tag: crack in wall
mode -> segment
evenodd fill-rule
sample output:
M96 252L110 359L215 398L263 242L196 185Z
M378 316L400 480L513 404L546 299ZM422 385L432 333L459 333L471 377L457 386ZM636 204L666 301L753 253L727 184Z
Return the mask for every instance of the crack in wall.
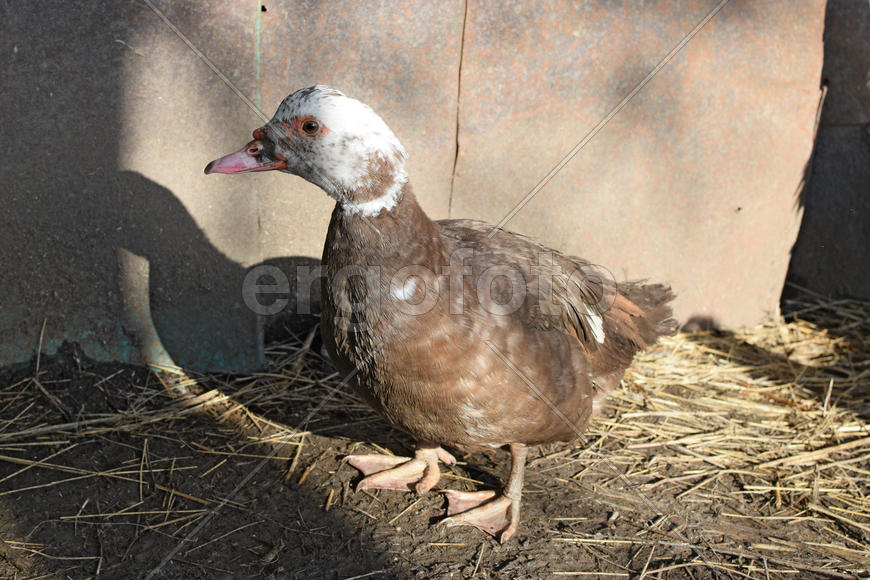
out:
M462 85L461 81L462 77L462 68L464 57L465 38L468 13L468 0L465 0L460 43L459 60L457 75L457 89L456 104L455 127L455 150L453 164L451 172L450 190L448 202L448 218L452 218L452 211L457 164L458 164L459 150L460 110Z

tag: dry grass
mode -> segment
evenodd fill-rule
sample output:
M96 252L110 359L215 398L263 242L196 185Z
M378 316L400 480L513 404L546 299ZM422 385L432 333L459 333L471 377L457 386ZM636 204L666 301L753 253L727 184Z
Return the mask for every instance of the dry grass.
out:
M870 429L865 419L870 411L870 312L866 303L846 300L832 302L810 295L789 305L794 311L790 323L778 318L733 334L710 332L685 333L663 341L659 347L636 360L627 377L628 386L611 397L612 414L595 422L588 434L589 447L563 455L560 461L574 462L576 473L567 482L610 476L623 482L623 493L603 498L617 513L664 517L673 528L665 534L658 524L639 529L632 537L603 538L581 533L553 534L558 541L597 544L612 542L648 546L650 556L659 547L685 546L697 552L696 566L721 566L723 560L733 562L725 568L760 578L811 571L836 577L847 570L866 575L870 564Z
M612 396L607 415L594 421L583 444L556 444L542 448L530 461L528 494L556 493L579 504L590 499L609 515L607 532L589 530L572 513L550 518L537 539L544 543L570 545L616 567L599 577L649 578L722 576L736 578L860 577L870 573L870 393L870 324L867 303L808 296L792 304L794 320L778 318L738 333L688 332L666 340L636 361L626 377L626 385ZM77 415L42 382L39 361L32 377L0 389L0 460L17 468L0 479L0 497L34 494L65 483L96 478L138 486L139 500L121 509L94 511L83 506L59 518L79 523L132 520L176 539L177 551L165 555L155 574L184 547L187 554L253 523L194 546L188 542L222 509L237 509L236 495L262 467L279 460L285 476L303 483L318 464L359 443L340 435L349 428L384 430L368 408L311 349L313 334L269 350L270 370L245 377L190 377L169 372L157 374L165 390L148 385L132 385L123 411ZM66 463L63 456L89 441L136 433L147 435L134 460L104 470ZM242 457L254 462L231 492L219 497L184 491L182 476L211 477L225 468L227 459ZM91 562L100 573L100 556L64 556L56 547L8 539L0 543L0 556L24 569L31 557ZM226 437L224 447L187 440L181 425L191 417L204 417ZM197 456L154 457L147 437L178 441L179 449L196 451ZM331 489L322 508L368 513L345 494ZM469 554L474 577L489 577L483 543ZM23 487L21 475L30 470L52 472L58 476ZM461 467L445 474L449 486L475 483ZM551 574L585 577L591 573L554 562ZM417 503L374 523L387 531ZM157 507L146 502L148 489L165 494ZM466 543L429 543L441 550ZM304 448L309 455L304 465L299 463ZM525 518L535 518L534 509L527 509Z

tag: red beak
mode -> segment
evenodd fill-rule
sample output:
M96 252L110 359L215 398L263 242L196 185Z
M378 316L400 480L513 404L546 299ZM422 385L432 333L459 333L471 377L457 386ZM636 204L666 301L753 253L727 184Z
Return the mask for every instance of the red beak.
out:
M218 173L230 174L273 170L286 169L287 164L285 159L280 158L276 161L269 160L263 155L264 148L262 142L257 139L250 142L240 150L210 162L205 168L205 174Z

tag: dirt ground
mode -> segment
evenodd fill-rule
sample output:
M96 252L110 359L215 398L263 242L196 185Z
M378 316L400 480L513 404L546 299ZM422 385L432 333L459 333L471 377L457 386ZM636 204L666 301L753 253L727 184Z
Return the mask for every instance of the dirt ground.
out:
M86 361L71 344L54 356L0 372L0 578L342 578L867 578L870 565L870 438L864 418L847 408L850 395L866 403L868 362L844 356L842 337L811 325L784 325L779 321L755 344L751 336L680 335L641 360L602 418L597 419L584 442L549 445L531 450L519 534L503 546L475 529L434 527L446 510L440 493L353 492L358 474L340 459L349 452L383 449L407 455L412 441L384 424L346 389L309 335L270 349L271 368L255 376L192 376L201 399L186 402L169 394L158 376L147 369ZM442 488L496 489L508 472L506 451L463 456L457 466L443 469ZM248 427L244 429L201 401L208 398L242 404ZM833 355L819 346L827 340L842 349ZM782 356L764 340L785 344ZM824 389L832 376L838 387Z

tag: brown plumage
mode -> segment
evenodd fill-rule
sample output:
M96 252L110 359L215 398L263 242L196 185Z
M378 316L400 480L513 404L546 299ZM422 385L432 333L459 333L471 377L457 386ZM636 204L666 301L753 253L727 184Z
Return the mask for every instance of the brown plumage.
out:
M324 247L322 335L330 355L344 373L353 373L356 388L388 422L411 435L419 443L415 459L352 455L348 460L366 475L359 487L428 491L439 479L437 461L453 462L441 444L462 450L509 445L514 460L505 492L448 492L448 525L471 525L507 540L517 529L526 445L578 438L636 354L676 328L668 303L674 296L666 286L638 282L615 283L606 271L578 258L566 256L519 235L473 220L430 221L416 201L404 170L405 152L381 119L362 104L324 87L311 87L288 97L268 124L254 132L255 140L239 152L210 163L205 172L233 173L280 168L314 182L337 200Z

